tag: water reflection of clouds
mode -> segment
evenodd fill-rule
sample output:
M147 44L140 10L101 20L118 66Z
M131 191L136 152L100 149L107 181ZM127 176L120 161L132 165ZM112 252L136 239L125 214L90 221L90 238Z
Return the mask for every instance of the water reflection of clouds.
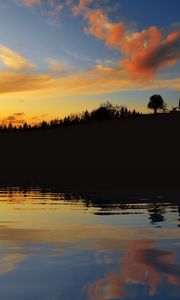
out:
M34 254L38 255L61 256L65 255L67 256L74 252L85 251L91 251L95 253L94 261L97 265L120 265L120 270L109 274L95 283L93 283L86 288L86 292L90 299L104 300L113 298L103 298L103 291L114 295L119 294L124 290L124 285L133 283L147 285L149 289L149 294L155 293L158 286L162 280L163 274L165 274L168 284L180 284L180 267L176 265L176 253L172 251L158 250L154 241L161 233L161 239L166 246L168 249L168 242L171 238L173 243L178 242L179 230L170 229L168 230L159 229L145 230L136 230L125 228L115 228L114 226L99 224L83 224L65 224L61 229L53 230L44 229L37 230L26 228L14 228L6 227L0 228L1 249L3 249L5 253L4 257L0 260L0 274L14 271L20 263ZM46 253L43 252L45 247ZM146 237L149 236L149 241ZM47 244L49 247L47 251Z
M23 262L28 256L24 254L8 254L0 258L0 275L6 273L8 273L14 271L19 263Z
M57 224L57 227L52 226L49 230L43 221L38 230L38 223L37 225L37 229L31 228L20 228L16 227L16 223L13 223L6 226L0 227L0 238L1 242L6 241L10 241L18 243L25 242L50 244L54 245L63 244L76 244L81 246L81 248L86 248L97 251L104 252L119 252L119 249L123 248L125 242L129 242L133 240L147 240L147 236L150 240L167 241L177 242L179 239L179 228L156 228L132 229L124 227L116 227L111 225L99 224L74 224L76 223L68 224ZM39 223L41 223L41 218L39 218Z
M12 272L16 275L20 270L19 266L25 267L33 278L34 271L42 275L50 271L54 277L55 272L62 275L62 282L63 288L73 271L81 275L75 277L79 290L84 286L82 295L74 298L79 300L84 299L89 300L130 299L146 299L152 296L156 297L166 284L169 293L173 292L175 296L180 294L180 270L178 249L179 237L179 229L177 225L177 217L178 209L176 205L172 214L168 214L170 209L158 204L113 204L91 203L87 210L85 204L80 202L66 201L64 194L53 195L37 191L21 193L18 190L7 195L5 191L0 197L1 210L0 215L0 277L2 286L5 272L11 278ZM151 225L160 222L165 224L162 228L156 228ZM59 294L59 282L53 285ZM144 288L146 297L139 295ZM166 213L167 218L161 218ZM163 299L167 299L165 293ZM54 295L55 299L61 299Z
M168 251L160 249L156 249L154 242L146 241L137 241L129 244L129 248L123 254L119 270L112 272L110 272L103 277L88 285L83 289L83 293L88 296L88 300L105 300L112 299L129 298L133 287L133 296L134 298L139 284L146 287L148 291L146 296L155 296L158 291L158 287L164 283L168 283L170 285L175 285L179 286L179 293L180 291L180 265L176 265L176 253L173 251ZM127 288L130 284L131 288Z

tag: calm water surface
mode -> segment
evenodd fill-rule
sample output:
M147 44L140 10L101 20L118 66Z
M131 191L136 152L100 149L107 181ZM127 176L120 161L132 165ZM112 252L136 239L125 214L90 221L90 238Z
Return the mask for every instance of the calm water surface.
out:
M28 189L2 187L0 191L0 300L82 300L149 299L180 299L180 206L171 199L167 200L161 196L155 196L151 198L137 199L132 202L121 199L112 200L110 196L105 200L100 197L74 196L56 192L44 191L38 188Z

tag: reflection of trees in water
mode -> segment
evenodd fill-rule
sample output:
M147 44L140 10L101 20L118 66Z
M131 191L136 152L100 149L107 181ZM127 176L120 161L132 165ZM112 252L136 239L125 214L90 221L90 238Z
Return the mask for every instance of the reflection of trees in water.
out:
M115 194L109 194L103 193L102 195L98 193L78 193L64 192L59 190L59 187L55 186L56 187L48 186L44 187L40 186L23 186L4 186L0 187L0 201L2 200L2 196L4 196L8 202L12 202L18 199L18 202L23 202L28 200L33 199L37 201L39 200L46 204L50 205L52 201L57 203L61 201L65 201L79 205L85 206L87 209L92 207L96 209L92 212L97 215L117 215L144 214L148 213L151 224L154 225L165 221L165 217L166 209L172 205L176 209L173 211L178 213L177 221L178 221L177 227L180 227L180 209L179 200L177 197L172 201L173 196L162 200L157 200L158 202L153 199L137 198L134 196L130 201L128 196L123 195L123 197Z
M180 206L179 204L178 209L179 216L178 220L180 223ZM178 227L180 227L180 224L178 224Z
M118 201L114 199L108 200L102 200L102 198L89 198L83 197L85 206L90 207L97 207L98 210L94 213L97 215L121 215L125 214L127 215L134 214L132 215L139 214L137 215L146 214L145 209L147 209L147 212L152 225L153 225L160 222L164 222L165 220L164 214L166 213L166 207L170 205L169 204L161 202L158 201L158 203L154 202L150 202L150 200L147 200L147 202L139 200L135 200L131 202L127 200L122 201L120 200Z
M153 224L165 221L164 215L166 211L165 210L165 205L157 203L153 203L151 208L148 209L149 217L150 220L152 224Z

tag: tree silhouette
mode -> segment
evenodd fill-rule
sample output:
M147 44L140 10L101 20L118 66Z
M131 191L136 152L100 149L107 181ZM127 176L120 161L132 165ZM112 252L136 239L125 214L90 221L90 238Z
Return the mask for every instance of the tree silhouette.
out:
M86 110L87 111L83 112L81 117L83 122L89 122L91 120L91 116L89 112Z
M146 106L150 109L153 109L155 114L156 114L158 109L160 109L164 111L165 107L165 104L163 99L161 95L154 94L156 95L152 95L149 100L148 106Z
M113 119L115 114L115 110L114 106L110 102L106 102L106 103L100 105L100 107L93 111L91 115L92 115L92 118L96 120L104 120Z

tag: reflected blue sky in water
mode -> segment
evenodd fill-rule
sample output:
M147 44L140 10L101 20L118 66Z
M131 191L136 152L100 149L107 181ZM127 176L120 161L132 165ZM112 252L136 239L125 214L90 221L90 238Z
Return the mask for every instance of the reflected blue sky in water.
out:
M15 189L0 189L0 298L4 300L19 299L28 300L32 299L59 300L79 300L150 299L179 299L180 291L180 258L179 205L164 200L152 199L130 203L120 201L87 199L82 197L50 192L45 193L38 189L25 190Z

